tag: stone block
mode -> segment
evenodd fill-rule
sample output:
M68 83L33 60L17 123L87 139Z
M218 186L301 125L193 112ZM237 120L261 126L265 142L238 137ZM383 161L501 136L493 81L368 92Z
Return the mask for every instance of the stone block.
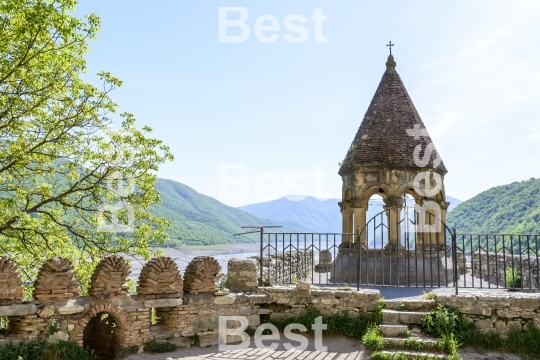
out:
M475 324L478 329L483 330L492 329L492 323L490 319L482 319L476 321Z
M299 290L307 291L310 290L311 284L307 282L302 281L298 281L296 285L296 289Z
M182 305L183 301L179 298L171 298L167 299L157 299L145 300L144 303L144 307L147 308L151 308L172 307L176 307Z
M214 297L214 304L219 305L229 305L234 303L235 301L235 300L234 296L228 295L224 295L226 296L220 296Z
M28 305L16 305L4 306L0 306L0 316L21 316L35 314L37 313L37 309L36 305L32 304Z
M57 309L59 315L70 315L80 313L84 311L84 307L79 305L73 305L71 306L62 306Z
M251 315L253 311L251 307L249 306L239 306L238 309L238 314L244 316Z
M518 321L508 321L507 326L508 331L518 331L522 330L522 326L520 322Z

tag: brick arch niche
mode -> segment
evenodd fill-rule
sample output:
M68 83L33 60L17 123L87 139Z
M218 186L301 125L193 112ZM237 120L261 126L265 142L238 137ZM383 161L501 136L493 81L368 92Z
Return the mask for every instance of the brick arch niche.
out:
M129 345L130 342L126 334L132 326L126 314L118 307L110 303L93 306L85 315L78 326L77 336L79 340L79 345L86 349L92 350L99 360L115 359L118 350Z

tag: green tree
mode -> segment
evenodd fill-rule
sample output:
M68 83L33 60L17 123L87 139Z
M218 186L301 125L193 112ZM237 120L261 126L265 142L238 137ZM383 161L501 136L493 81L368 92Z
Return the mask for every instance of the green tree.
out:
M150 205L159 202L159 193L154 187L159 164L173 159L168 147L158 140L149 137L150 128L136 129L133 115L126 113L118 115L120 131L110 132L110 127L118 107L109 97L109 92L121 85L121 81L104 71L98 74L102 86L98 88L80 79L86 68L84 54L88 52L88 41L95 40L100 18L93 14L82 19L72 15L77 2L73 0L5 0L0 2L0 252L14 258L27 279L32 280L41 264L48 258L60 255L71 259L84 285L98 260L107 254L124 252L148 257L152 255L147 243L151 240L159 242L166 238L167 221L153 216L147 210ZM119 220L115 229L104 231L100 225L111 225L115 212Z

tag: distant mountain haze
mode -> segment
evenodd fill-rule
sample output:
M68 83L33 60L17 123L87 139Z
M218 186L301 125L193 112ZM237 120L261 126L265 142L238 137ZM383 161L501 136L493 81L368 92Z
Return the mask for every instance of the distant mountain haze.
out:
M327 199L322 201L310 196L305 197L294 195L271 201L246 205L238 208L247 212L260 217L272 220L280 224L295 227L306 227L310 229L314 232L333 233L342 233L342 216L338 204L342 199ZM369 202L367 215L366 217L368 221L375 216L384 210L383 208L384 204L381 198L372 198ZM452 197L447 196L447 201L450 202L450 210L454 208L462 202ZM290 199L303 199L298 201Z

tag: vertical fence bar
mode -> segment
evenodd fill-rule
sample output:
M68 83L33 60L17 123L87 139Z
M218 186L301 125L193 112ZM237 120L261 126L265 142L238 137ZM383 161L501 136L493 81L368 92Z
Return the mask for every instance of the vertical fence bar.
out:
M457 259L457 246L456 231L454 227L452 235L452 250L454 266L454 277L455 295L458 295L458 279L457 274L458 276L457 270L458 272Z

